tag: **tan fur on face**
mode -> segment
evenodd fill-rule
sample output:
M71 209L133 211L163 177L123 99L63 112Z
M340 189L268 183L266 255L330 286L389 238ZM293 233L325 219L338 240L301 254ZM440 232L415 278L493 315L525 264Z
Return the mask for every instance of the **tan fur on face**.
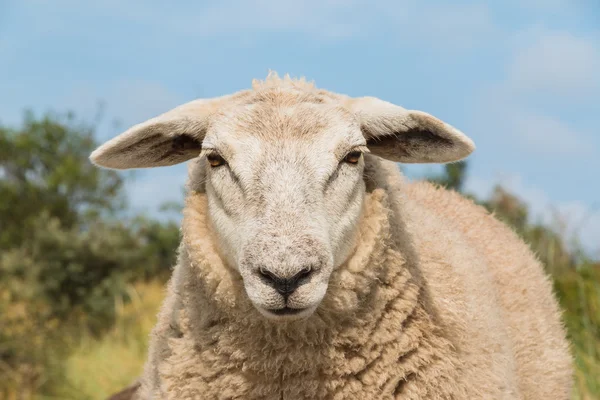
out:
M194 121L204 127L193 135L202 142L203 154L191 161L179 256L150 344L150 352L137 397L144 399L567 399L571 386L571 361L557 303L541 265L513 232L482 209L458 195L426 184L406 184L395 164L382 158L412 162L445 162L462 158L473 150L472 142L453 127L425 113L410 111L373 98L353 99L316 89L312 84L271 76L264 82L254 82L254 89L233 95L226 101L186 113L181 123ZM301 318L265 318L264 308L283 306L283 298L255 278L259 264L285 276L310 263L319 271L289 299L289 306L311 306ZM167 151L166 142L178 134L167 133L152 144L145 129L136 129L97 152L97 160L116 160L135 149L135 135L139 135L137 160L155 162L155 155ZM355 145L362 149L366 143L372 154L365 154L357 165L339 164L340 158ZM223 153L229 166L211 169L204 156L211 152ZM144 126L155 130L155 121Z

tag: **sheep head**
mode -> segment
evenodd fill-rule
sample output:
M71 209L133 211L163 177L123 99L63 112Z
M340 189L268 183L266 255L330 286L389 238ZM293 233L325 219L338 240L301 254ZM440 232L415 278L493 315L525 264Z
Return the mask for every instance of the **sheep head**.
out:
M89 158L100 167L116 169L143 168L172 165L196 158L201 168L189 170L202 176L190 176L190 180L201 182L207 197L209 218L222 259L241 275L247 295L255 307L266 317L277 320L304 318L312 314L326 294L331 272L345 261L351 253L361 214L365 190L363 175L366 153L403 163L445 163L463 159L475 149L472 141L453 127L426 113L409 110L373 97L351 98L316 89L312 84L271 75L265 82L254 81L253 89L220 98L193 101L133 127L99 147Z

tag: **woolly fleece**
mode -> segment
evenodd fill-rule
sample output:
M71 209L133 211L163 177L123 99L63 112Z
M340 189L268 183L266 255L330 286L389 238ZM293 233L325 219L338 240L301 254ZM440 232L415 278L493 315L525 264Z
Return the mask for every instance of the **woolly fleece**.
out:
M550 281L528 247L505 225L461 195L437 188L427 183L406 184L395 164L367 154L364 178L368 187L359 232L351 258L332 273L328 291L317 311L306 320L277 324L261 316L248 299L238 273L228 268L216 252L214 235L207 217L206 199L197 161L192 161L178 259L157 324L151 336L150 351L137 399L561 399L568 399L571 389L571 359L557 303L553 296Z

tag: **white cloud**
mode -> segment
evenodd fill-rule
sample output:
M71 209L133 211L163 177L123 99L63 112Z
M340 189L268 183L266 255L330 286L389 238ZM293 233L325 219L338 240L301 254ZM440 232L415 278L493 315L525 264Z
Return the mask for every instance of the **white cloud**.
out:
M200 28L206 34L252 31L257 32L299 32L321 39L334 39L351 37L367 37L383 29L398 37L398 41L402 46L427 45L435 47L466 48L481 42L495 30L488 7L484 5L462 4L449 5L445 3L427 4L412 0L383 1L375 4L366 0L343 1L339 0L310 0L302 2L291 0L258 0L253 2L232 1L220 4L202 13Z
M523 42L516 50L513 61L509 67L507 80L516 91L543 91L548 94L559 96L573 96L589 95L594 93L599 94L600 86L600 47L597 42L589 38L577 36L567 32L536 31L519 34L516 39Z
M593 133L553 113L536 106L535 99L528 99L515 95L507 81L489 86L480 93L473 107L472 130L492 136L494 142L506 149L516 148L527 151L532 158L559 157L562 161L592 156L599 150L594 147Z
M31 8L46 8L48 12L43 15L48 18L40 22L47 28L36 27L37 30L43 29L49 33L66 32L72 28L64 24L66 18L86 16L99 20L109 18L115 21L155 26L173 33L206 37L218 35L280 31L285 32L298 32L329 37L345 36L352 31L360 32L361 27L354 24L358 18L357 10L368 11L369 5L365 0L309 0L302 2L290 0L256 0L252 1L226 0L210 4L205 2L187 2L183 7L174 7L169 3L146 2L138 0L124 1L112 0L84 3L73 0L52 1L46 0L23 0Z
M593 154L592 148L583 135L553 116L539 115L532 113L519 113L515 110L509 123L512 124L511 135L516 138L534 154L541 154L555 156L574 156L578 157L589 156Z
M502 77L481 91L474 104L474 122L478 129L503 138L505 146L509 144L528 151L534 157L562 157L561 160L592 156L599 151L594 144L595 125L570 118L576 105L588 106L595 101L600 101L600 46L589 37L579 36L564 31L554 31L534 27L516 33L506 39L509 53Z
M438 48L467 48L483 42L495 28L487 6L478 4L451 4L436 2L427 4L414 0L387 0L374 3L367 0L308 0L300 2L293 0L226 0L208 5L204 2L187 3L185 7L174 7L168 3L145 2L137 0L126 1L108 0L87 3L71 0L54 1L44 0L23 0L32 9L44 9L44 19L37 21L35 31L50 34L68 33L73 22L110 20L114 23L129 23L137 25L158 26L172 34L203 38L218 36L231 36L248 41L248 35L264 33L299 33L320 41L336 40L352 37L365 37L385 31L397 37L397 42L403 46L426 45ZM95 33L86 31L87 35Z

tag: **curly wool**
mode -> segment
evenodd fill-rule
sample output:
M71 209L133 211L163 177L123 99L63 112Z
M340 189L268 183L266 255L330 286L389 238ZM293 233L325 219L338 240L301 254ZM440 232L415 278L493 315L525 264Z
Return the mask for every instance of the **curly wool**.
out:
M365 172L368 191L353 255L332 274L327 295L313 316L303 321L275 323L262 317L249 302L239 274L222 263L208 217L206 197L200 184L190 183L192 189L186 200L179 257L158 322L152 336L150 351L138 399L374 399L378 398L425 399L567 399L570 383L570 359L558 310L542 268L516 236L482 210L461 197L425 184L406 185L394 164L369 156ZM524 283L519 274L531 279Z

